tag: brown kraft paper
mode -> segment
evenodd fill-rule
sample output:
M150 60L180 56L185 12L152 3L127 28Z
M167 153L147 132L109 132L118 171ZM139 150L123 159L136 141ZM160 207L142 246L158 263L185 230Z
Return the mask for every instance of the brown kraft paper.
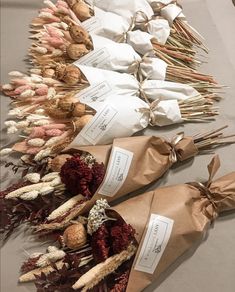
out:
M160 274L164 271L182 255L196 244L203 236L209 227L211 223L221 212L235 209L235 171L208 184L208 188L196 183L190 184L184 184L161 188L155 190L130 199L112 208L120 214L126 222L136 229L137 234L136 238L139 243L139 247L131 271L126 292L138 292L144 289L160 276ZM157 214L174 220L173 228L167 245L158 265L153 274L142 272L135 270L135 265L143 243L151 214ZM218 168L219 161L217 155L211 163L213 171Z
M63 222L54 224L53 221L43 224L39 228L39 230L46 229L59 229L65 227L69 222L73 218L88 211L94 204L97 199L104 198L110 202L142 187L145 186L158 179L169 169L176 160L173 160L177 157L180 161L194 156L199 152L193 142L193 138L189 137L182 137L180 141L174 146L169 142L162 138L153 136L140 136L138 137L115 139L112 145L96 146L85 146L79 147L72 145L70 149L65 151L67 153L73 153L79 151L83 151L88 152L96 158L98 162L104 162L106 169L106 174L107 176L107 171L110 165L110 159L114 147L120 147L133 153L133 158L126 178L122 186L114 196L104 196L99 193L99 189L94 195L91 200L87 201L82 204L77 206L75 210L68 215Z

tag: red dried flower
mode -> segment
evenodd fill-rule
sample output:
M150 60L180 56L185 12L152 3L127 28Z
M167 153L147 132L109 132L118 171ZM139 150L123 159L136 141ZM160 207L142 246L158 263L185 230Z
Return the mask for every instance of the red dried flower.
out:
M102 224L100 228L95 232L94 232L92 236L91 245L93 253L94 258L97 263L102 262L106 260L109 256L109 233L107 227L106 228L105 224Z
M66 185L67 190L68 190L74 195L81 194L89 199L93 196L95 192L101 183L105 174L104 165L96 163L90 167L85 163L86 162L79 157L81 156L74 156L66 161L64 165L62 166L60 174L62 182Z
M135 231L130 225L123 222L124 223L122 223L111 228L111 232L112 248L114 254L119 253L124 250L129 246L130 242L134 240Z
M126 289L128 282L130 271L128 270L126 271L118 277L115 280L115 285L111 288L110 292L125 292L126 290Z
M36 268L37 268L36 264L40 257L41 256L36 256L38 257L30 258L25 262L23 264L21 267L21 271L22 273L26 273Z

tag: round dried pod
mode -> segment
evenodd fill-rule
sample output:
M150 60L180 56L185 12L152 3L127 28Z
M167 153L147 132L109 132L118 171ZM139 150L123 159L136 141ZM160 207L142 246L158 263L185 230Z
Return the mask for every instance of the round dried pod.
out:
M46 68L42 70L42 76L45 78L50 78L54 77L55 73L55 70L50 68Z
M80 82L81 82L81 72L79 68L71 64L71 65L66 66L65 72L63 77L62 80L69 85L74 85Z
M72 7L79 1L77 0L66 0L66 1L70 8L74 8Z
M88 53L89 53L89 51L84 44L71 44L67 47L66 51L68 56L73 60L77 60Z
M73 11L77 17L80 21L84 21L92 17L90 9L88 5L82 0L78 0L78 3L74 4L73 7Z
M53 100L50 100L46 102L44 106L45 113L52 118L57 119L66 119L72 116L72 115L71 111L66 111L59 108L58 107L57 102L58 104L58 101L56 101L57 103L53 102Z
M74 117L80 117L84 116L85 112L86 112L86 108L85 104L80 103L76 103L74 106L73 112L72 113Z
M64 165L67 160L68 159L72 157L71 155L65 154L61 154L63 155L59 155L54 158L50 160L48 164L49 168L50 169L54 172L60 172L61 169L63 165Z
M73 120L74 127L75 129L73 130L78 131L79 131L94 117L91 115L85 115L79 118L74 121Z
M81 44L85 44L88 49L92 48L92 43L90 39L90 37L87 31L80 26L74 24L70 26L69 31L70 34L72 38L76 43Z
M65 74L66 69L66 65L62 64L58 64L60 65L57 65L55 71L55 75L57 79L62 80Z
M72 225L66 228L63 235L63 239L66 246L71 249L77 249L85 245L87 241L87 233L85 228L82 224L78 222L78 223Z

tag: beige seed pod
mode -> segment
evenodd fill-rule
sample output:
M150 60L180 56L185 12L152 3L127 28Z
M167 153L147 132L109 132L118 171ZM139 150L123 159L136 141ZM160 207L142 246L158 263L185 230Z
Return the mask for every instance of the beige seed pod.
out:
M84 116L85 112L86 112L86 108L85 104L80 103L76 103L74 106L73 112L72 113L74 117L80 117Z
M87 31L80 26L74 24L70 26L69 31L70 34L73 40L78 44L84 44L89 49L93 47L92 43L90 39L90 37Z
M55 74L55 70L50 68L46 68L42 70L42 76L45 78L52 78Z
M86 244L87 240L87 233L85 228L82 224L78 222L78 223L72 225L66 228L66 229L63 235L63 238L65 245L71 249L76 249L81 247Z
M82 128L94 117L91 115L86 115L82 116L83 117L76 119L78 120L73 121L74 129L75 131L79 131L83 129Z
M62 80L65 74L66 66L67 65L61 64L60 64L56 66L55 73L55 77L60 80Z
M77 60L88 53L89 53L89 51L84 44L71 44L67 47L66 51L68 56L73 60Z
M71 64L71 65L66 66L65 73L62 80L69 85L76 85L76 84L81 82L81 78L82 78L80 69L77 67Z
M72 8L73 11L77 17L80 21L84 21L92 17L90 9L88 5L82 0L78 0L78 3L74 4Z
M63 155L59 155L54 158L53 159L49 161L49 167L52 171L56 172L60 172L61 168L67 160L67 159L71 158L71 155L65 154L61 154Z

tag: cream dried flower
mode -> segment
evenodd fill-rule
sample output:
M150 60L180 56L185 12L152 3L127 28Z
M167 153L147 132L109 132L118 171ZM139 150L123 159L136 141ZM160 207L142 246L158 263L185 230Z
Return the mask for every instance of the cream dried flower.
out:
M113 218L110 218L106 215L105 210L110 207L106 199L99 199L101 200L97 200L95 204L89 213L88 220L87 228L88 234L92 235L95 231L97 231L100 226L106 221L111 220L117 220Z
M49 100L55 98L56 94L56 90L52 87L51 86L48 90L47 97Z
M14 90L14 86L10 84L4 84L2 87L3 90Z
M49 173L42 177L41 180L44 182L49 182L54 180L54 179L59 177L59 172L53 172Z
M50 149L44 149L39 152L39 154L38 152L34 158L35 161L40 161L47 157L51 155L51 149L49 148Z
M92 289L95 286L107 276L112 273L116 271L123 263L131 258L136 252L137 248L132 244L130 244L127 249L118 254L115 255L105 260L106 261L99 264L98 264L80 277L79 280L71 287L75 290L80 289L82 288L81 292L85 292Z
M35 139L31 139L27 141L27 144L34 147L42 147L45 143L45 141L43 139L39 138L33 138Z
M24 98L33 97L35 95L35 91L31 90L32 89L28 89L24 91L19 95Z
M0 157L3 157L8 155L13 152L13 149L11 148L5 148L1 150L0 151Z
M40 195L44 196L49 194L53 192L55 190L54 187L50 186L46 186L42 188L41 187L40 194Z
M42 272L43 273L46 275L47 275L54 271L55 270L52 266L48 266L46 267L35 269L23 275L19 278L19 282L28 282L33 281L37 278L34 276L40 276ZM57 268L57 269L61 269L64 265L64 263L62 260L56 263L55 264ZM67 263L66 266L68 266Z
M38 183L40 180L40 174L36 173L31 173L27 174L24 178L26 180L32 183Z
M39 191L35 190L32 190L32 191L24 193L21 195L20 194L20 198L23 200L27 200L28 201L33 200L37 198L39 194Z
M22 121L21 121L17 123L16 127L19 129L23 129L29 126L29 122L26 120Z
M8 128L7 131L8 134L14 134L18 132L18 129L14 126L12 126Z
M4 122L4 123L6 127L13 127L17 125L17 123L15 121L11 120L7 121Z
M23 77L24 75L24 74L18 71L12 71L7 74L11 77Z
M80 201L84 199L85 198L81 195L78 195L73 197L67 201L58 208L53 211L47 218L48 221L51 221L62 215L63 215L69 211L71 209Z

